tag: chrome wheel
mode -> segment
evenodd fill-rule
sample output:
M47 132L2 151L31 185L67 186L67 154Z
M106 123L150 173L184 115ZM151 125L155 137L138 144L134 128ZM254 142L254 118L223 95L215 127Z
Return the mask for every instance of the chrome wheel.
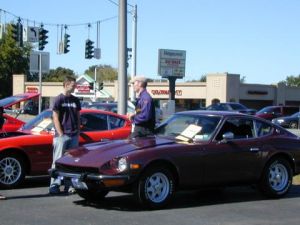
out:
M289 126L291 129L297 129L298 127L298 123L296 122L291 122Z
M286 167L278 162L275 162L270 166L269 171L269 183L272 189L276 191L282 191L287 185L289 181L289 175Z
M169 168L167 168L160 164L156 164L147 169L141 176L137 183L135 193L137 200L141 203L143 207L150 209L157 209L161 208L165 206L169 203L173 196L175 191L175 182L174 175Z
M156 173L154 174L146 180L145 185L145 193L148 199L155 203L159 203L165 200L168 196L170 188L170 183L167 177L162 173Z
M292 182L293 172L290 162L283 158L274 158L269 161L266 166L263 172L261 179L259 183L260 190L268 197L274 198L278 198L284 196L289 190L291 186Z
M22 163L22 161L16 157L11 157L7 156L0 159L0 185L4 187L9 188L16 186L24 177L24 173Z

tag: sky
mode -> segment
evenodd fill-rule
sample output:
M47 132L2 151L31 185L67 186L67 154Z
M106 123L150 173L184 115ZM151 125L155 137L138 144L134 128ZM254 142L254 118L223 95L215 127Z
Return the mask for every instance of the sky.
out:
M180 82L199 78L207 73L233 73L245 78L245 83L266 84L274 84L286 79L287 76L298 76L300 72L300 1L295 0L199 0L128 0L128 11L132 10L132 5L137 5L137 75L142 75L154 79L161 79L157 73L158 67L158 49L186 50L186 63L185 78L176 80ZM42 21L45 29L49 30L47 44L44 51L50 52L50 68L54 69L60 66L72 69L76 74L81 75L89 66L103 64L118 68L118 0L87 0L83 1L65 0L51 0L46 1L34 0L19 1L15 0L0 0L1 18L1 23L15 21L17 16L22 18L23 24L30 26L38 26ZM100 21L100 37L101 59L85 59L85 41L88 37L95 42L96 36L96 21ZM66 54L57 54L57 40L60 39L61 27L64 23L68 25L67 33L71 35L70 40L70 52ZM132 14L127 13L127 25L128 32L127 37L128 48L132 48ZM131 60L129 60L128 74L131 73ZM89 30L88 22L92 25Z

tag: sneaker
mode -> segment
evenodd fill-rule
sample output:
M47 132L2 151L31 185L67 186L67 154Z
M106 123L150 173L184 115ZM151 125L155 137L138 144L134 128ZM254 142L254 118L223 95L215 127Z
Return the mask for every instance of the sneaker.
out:
M49 189L49 194L51 195L55 195L60 194L60 190L58 185L51 185Z
M69 195L74 194L76 193L76 191L73 187L69 186L65 186L64 191L64 193L71 194Z

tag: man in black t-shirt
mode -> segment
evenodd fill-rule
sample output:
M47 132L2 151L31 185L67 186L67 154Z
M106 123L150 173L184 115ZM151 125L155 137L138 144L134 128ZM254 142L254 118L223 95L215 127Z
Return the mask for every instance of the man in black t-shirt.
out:
M80 113L81 107L79 99L71 94L74 90L76 86L76 82L75 78L67 76L65 79L63 84L64 88L64 93L60 94L55 98L53 108L53 121L55 129L55 135L53 141L53 159L52 168L55 168L55 161L64 155L64 154L68 149L76 147L79 145L80 121ZM57 179L51 178L51 181L49 189L49 194L60 194L60 189L61 181L58 177ZM70 185L65 185L65 191L68 191Z

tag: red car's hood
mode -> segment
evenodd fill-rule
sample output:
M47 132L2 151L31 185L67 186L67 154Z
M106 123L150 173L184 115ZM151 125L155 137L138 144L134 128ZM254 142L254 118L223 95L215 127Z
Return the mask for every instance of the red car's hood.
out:
M0 107L6 108L18 103L22 101L25 101L36 97L39 96L39 93L23 93L25 94L20 94L8 97L0 100Z
M175 143L175 141L169 139L158 137L149 137L145 138L141 138L121 140L102 142L85 145L76 149L69 151L69 154L56 161L59 164L70 165L74 166L83 167L93 167L100 168L103 164L116 157L121 156L126 153L133 151L144 149L151 148L155 146L164 145Z

